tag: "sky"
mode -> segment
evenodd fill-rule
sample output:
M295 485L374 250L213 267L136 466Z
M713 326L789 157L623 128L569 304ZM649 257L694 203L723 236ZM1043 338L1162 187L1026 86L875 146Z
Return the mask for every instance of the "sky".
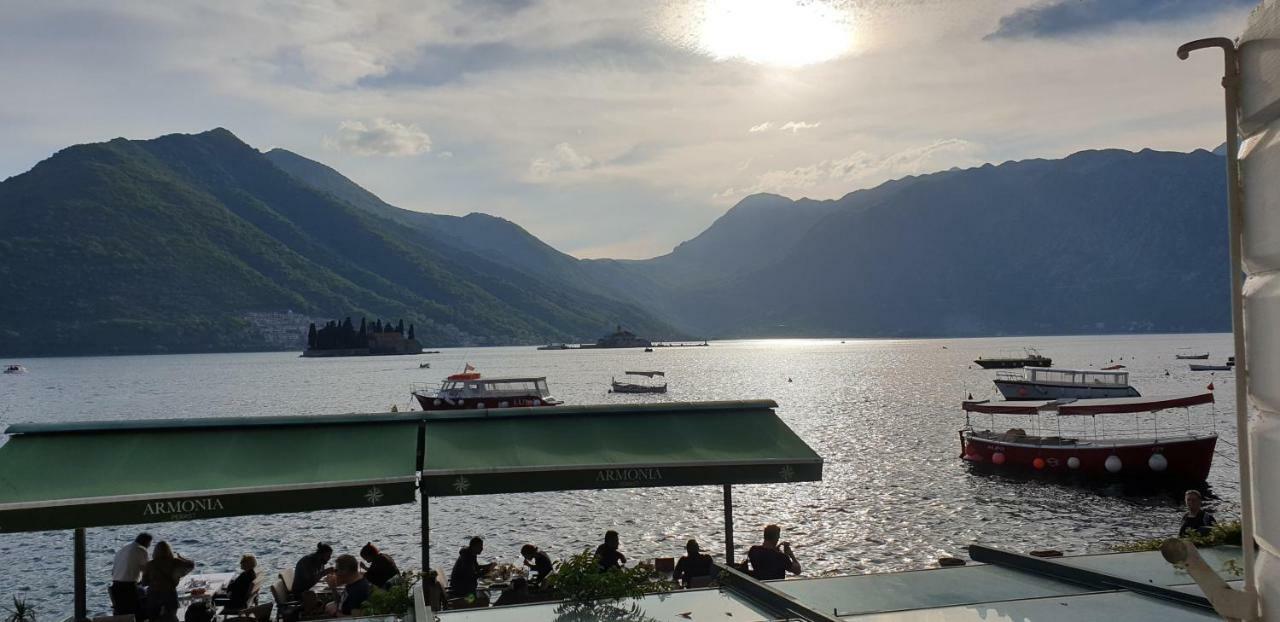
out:
M1221 56L1205 52L1180 62L1173 53L1180 43L1207 36L1237 36L1254 0L655 0L650 2L537 0L230 2L0 2L0 179L21 173L65 146L122 137L137 139L225 127L261 151L279 146L329 165L397 207L446 214L482 212L510 219L557 248L578 257L644 258L660 255L699 233L740 199L757 191L825 200L907 175L1021 159L1061 157L1086 148L1192 150L1222 143Z

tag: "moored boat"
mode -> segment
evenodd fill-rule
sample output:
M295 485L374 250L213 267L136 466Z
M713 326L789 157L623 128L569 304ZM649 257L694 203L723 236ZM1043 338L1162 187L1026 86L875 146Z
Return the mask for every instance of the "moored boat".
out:
M1176 354L1174 358L1181 360L1207 360L1211 354L1207 353L1203 353L1201 354Z
M411 394L419 403L423 410L455 410L485 408L536 407L556 406L564 403L550 395L545 377L483 377L471 365L467 365L462 373L450 375L435 389L423 384L416 384L411 387Z
M972 361L985 369L1001 369L1031 367L1050 367L1053 359L1040 355L1034 348L1025 348L1023 357L996 357L988 358L980 357Z
M1128 371L1079 370L1055 368L1025 368L1020 372L1001 372L993 382L1004 398L1010 400L1045 400L1069 398L1082 399L1139 397L1140 393L1128 384Z
M19 364L8 364L5 368L3 373L8 374L22 374L27 372L26 368Z
M1129 478L1170 480L1186 483L1200 483L1207 479L1217 441L1216 431L1193 428L1188 414L1185 427L1161 412L1213 402L1213 393L1207 392L1187 396L1101 399L1073 399L1038 401L965 401L966 425L961 431L962 459L974 465L983 465L999 470L1016 470L1099 479ZM1118 429L1104 425L1101 432L1071 436L1061 433L1062 421L1085 415L1114 415L1152 413L1152 427ZM995 429L995 415L1018 417L1039 427L1039 417L1046 415L1055 417L1055 435L1028 433L1022 428L1010 428L1003 432L976 429L970 417L972 413L990 414Z
M569 349L569 345L562 343L549 343L542 346L538 346L537 350L543 351L558 350L565 350Z
M1229 371L1233 369L1233 365L1229 364L1218 365L1212 364L1189 364L1190 371Z
M626 378L621 383L616 379L611 379L611 393L667 393L667 387L664 371L626 371L623 375L636 378L633 380ZM656 377L661 377L665 379L662 383L640 381L640 378L647 378L651 381Z

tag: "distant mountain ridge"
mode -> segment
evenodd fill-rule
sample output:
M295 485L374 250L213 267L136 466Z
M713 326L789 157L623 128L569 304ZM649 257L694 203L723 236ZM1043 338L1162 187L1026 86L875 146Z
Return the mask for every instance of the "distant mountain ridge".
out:
M432 345L497 344L592 340L619 322L651 334L676 334L673 328L634 305L587 290L581 284L533 276L404 224L420 217L371 211L293 176L222 128L195 135L171 135L145 141L116 140L66 148L25 173L0 183L0 312L7 320L0 334L0 353L15 354L158 352L261 349L272 346L246 318L255 313L296 312L300 317L395 316L416 324L419 340Z
M694 254L682 246L666 256L640 262L620 262L616 266L650 278L655 272L701 274L708 257L730 257L763 251L771 259L754 263L746 259L722 265L716 276L671 283L662 297L662 311L689 332L719 336L978 336L1012 334L1205 331L1229 330L1223 158L1201 149L1191 153L1102 150L1081 152L1059 160L1028 160L910 177L852 193L834 201L791 201L771 194L748 197L723 218L697 238L707 243ZM775 226L792 215L791 229ZM749 222L721 223L732 215Z
M203 133L73 146L0 184L0 294L0 355L244 350L281 347L279 322L362 315L406 318L427 346L593 341L619 323L648 338L807 336L948 336L1224 330L1228 328L1223 163L1214 153L1104 150L912 176L823 201L758 194L743 199L703 232L662 256L644 260L580 260L554 249L509 220L478 213L457 217L416 212L392 206L328 166L279 148L261 154L222 128Z

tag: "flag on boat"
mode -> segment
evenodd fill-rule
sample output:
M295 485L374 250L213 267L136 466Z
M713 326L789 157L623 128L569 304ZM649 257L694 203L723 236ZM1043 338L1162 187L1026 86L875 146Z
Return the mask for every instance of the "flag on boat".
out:
M1212 381L1206 386L1207 390L1212 391L1214 390L1214 385Z
M464 367L464 372L462 373L467 373L474 372L476 368L472 365L470 363L466 363Z

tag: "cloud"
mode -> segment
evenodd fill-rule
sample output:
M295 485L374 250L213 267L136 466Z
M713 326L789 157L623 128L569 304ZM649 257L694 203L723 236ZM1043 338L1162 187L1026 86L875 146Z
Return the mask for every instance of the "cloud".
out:
M1069 36L1106 28L1118 23L1155 23L1189 19L1231 8L1254 6L1257 0L1053 0L1018 9L1000 18L998 28L985 39Z
M802 121L790 121L780 126L779 131L785 131L790 130L793 134L800 130L818 128L821 124L821 122L809 123Z
M450 159L454 157L454 153L451 151L443 151L439 153L435 156L439 159Z
M772 125L772 122L767 121L760 124L751 127L748 131L750 133L756 133L765 131L771 129Z
M968 141L951 138L881 156L859 151L845 157L820 161L814 164L786 169L778 169L765 172L752 183L743 187L731 187L714 194L713 198L719 200L735 200L747 195L763 192L783 194L801 192L836 197L858 188L864 188L898 177L937 171L954 166L978 164L981 160L977 157L980 146Z
M537 181L544 181L549 179L557 173L579 171L589 169L595 166L595 161L591 158L579 153L567 142L558 143L550 152L533 159L530 163L528 170L528 178Z
M362 156L378 156L401 157L418 155L430 151L432 142L429 135L414 124L403 124L383 118L377 118L368 123L350 120L341 122L337 136L333 138L325 136L325 144L330 148Z

